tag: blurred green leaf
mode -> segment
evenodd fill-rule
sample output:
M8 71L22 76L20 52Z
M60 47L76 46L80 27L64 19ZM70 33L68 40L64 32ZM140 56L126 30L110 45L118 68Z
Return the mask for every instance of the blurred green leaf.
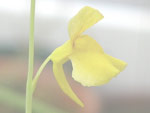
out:
M2 86L0 86L0 103L3 104L7 105L8 106L15 107L13 108L17 109L21 111L24 111L25 109L25 96L24 96L21 94L17 92L12 89ZM57 107L50 106L40 101L34 99L33 104L33 112L38 113L67 113L65 110L65 112L56 108Z

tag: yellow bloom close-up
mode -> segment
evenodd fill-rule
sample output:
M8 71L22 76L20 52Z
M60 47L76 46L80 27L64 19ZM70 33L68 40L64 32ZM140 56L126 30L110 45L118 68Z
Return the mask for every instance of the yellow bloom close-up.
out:
M53 63L53 70L55 77L61 88L64 92L66 94L73 100L78 104L83 107L84 105L72 90L67 80L66 79L63 69L63 65L66 61L71 60L73 68L72 75L73 79L85 86L98 86L104 84L108 82L125 68L126 64L126 63L120 60L108 55L104 53L103 49L94 39L87 35L83 35L82 33L87 29L96 23L100 20L103 19L103 15L97 10L93 8L86 6L79 11L77 15L76 15L70 20L68 28L69 32L70 40L69 40L61 46L55 49L53 53L51 55L51 59Z

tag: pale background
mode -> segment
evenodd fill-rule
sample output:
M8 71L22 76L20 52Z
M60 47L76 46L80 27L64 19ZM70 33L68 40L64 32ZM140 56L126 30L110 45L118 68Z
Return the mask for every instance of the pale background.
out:
M123 60L129 63L127 67L118 77L113 79L110 83L100 87L85 88L71 79L71 71L72 69L70 61L65 66L66 72L69 76L70 81L74 84L75 89L81 89L79 96L81 92L81 100L87 101L87 106L83 110L71 101L61 92L54 79L51 71L52 67L47 67L41 76L41 80L35 93L35 97L45 103L50 104L58 109L65 111L65 113L78 113L82 112L87 113L149 113L150 111L150 54L150 0L37 0L36 5L35 34L35 67L38 68L42 62L54 49L62 44L69 39L67 28L69 19L73 16L83 7L87 5L96 8L104 15L104 19L86 31L85 33L93 37L104 49L106 53ZM0 0L0 86L10 88L15 90L15 92L19 92L23 95L25 95L25 87L27 68L29 21L29 16L30 0ZM16 106L11 105L6 102L6 100L0 99L0 112L5 113L23 113L22 109L18 110ZM0 91L0 96L3 98L2 92L6 91L5 89ZM64 101L69 101L71 105L67 102L64 105ZM62 98L66 98L63 102ZM57 93L62 93L61 96ZM52 93L52 96L48 95ZM47 81L46 85L45 79ZM50 87L50 82L52 82Z

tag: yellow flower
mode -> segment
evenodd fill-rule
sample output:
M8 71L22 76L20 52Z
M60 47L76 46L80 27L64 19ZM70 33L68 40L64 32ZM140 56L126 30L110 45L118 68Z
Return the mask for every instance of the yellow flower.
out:
M68 26L70 39L66 43L59 47L55 50L54 51L51 56L51 60L53 61L53 70L55 77L61 88L64 92L66 94L73 100L78 104L81 106L84 106L82 102L80 100L72 90L69 84L66 79L63 69L63 65L66 61L71 60L73 66L73 70L72 75L74 79L75 80L79 82L84 86L96 86L104 84L108 82L126 67L126 63L120 60L105 54L102 48L94 39L87 35L83 35L82 33L87 29L96 23L103 18L103 15L97 10L87 6L80 10L78 14L71 19Z

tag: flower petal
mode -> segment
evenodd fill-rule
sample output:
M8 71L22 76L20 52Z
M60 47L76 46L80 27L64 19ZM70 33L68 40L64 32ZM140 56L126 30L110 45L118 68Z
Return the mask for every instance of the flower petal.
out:
M96 23L103 18L103 15L97 10L93 8L87 6L83 8L78 12L78 14L71 19L68 26L69 34L71 39L74 40L79 36L80 36L82 32L83 32L90 27Z
M54 51L51 56L51 58L53 62L53 69L54 75L59 85L63 92L67 95L74 101L82 107L84 106L83 104L73 91L70 86L65 76L63 69L63 65L68 59L69 61L68 57L72 52L72 47L70 41L67 41L66 43L59 47L55 50Z
M118 69L118 70L123 71L124 69L127 65L128 64L123 61L115 58L107 54L104 55L108 58L108 59L113 65L114 66Z
M81 101L72 90L69 84L66 79L63 69L62 64L53 62L53 71L56 79L60 87L66 95L67 95L74 101L82 107L85 105L81 102Z
M66 61L67 59L68 61L68 57L72 52L72 48L71 41L69 40L61 46L55 49L51 55L51 57L52 61L57 62L65 63Z
M104 84L108 82L120 72L123 66L123 61L118 60L112 57L106 56L106 55L103 51L102 47L93 39L90 37L86 35L83 35L75 41L75 44L73 52L71 56L70 55L71 62L72 60L73 70L72 75L74 79L82 84L82 85L87 86L95 86Z
M72 75L74 79L82 84L82 85L87 86L95 86L104 84L108 82L120 72L117 68L114 67L104 55L97 54L95 53L89 53L91 52L84 54L76 55L73 57L71 59L73 67L73 70Z

